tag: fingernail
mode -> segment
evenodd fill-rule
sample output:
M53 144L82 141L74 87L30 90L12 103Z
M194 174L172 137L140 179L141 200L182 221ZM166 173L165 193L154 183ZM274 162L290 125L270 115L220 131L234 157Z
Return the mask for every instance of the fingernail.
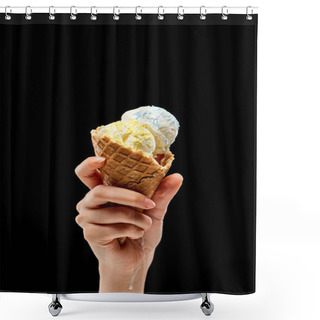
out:
M96 157L97 162L104 162L105 160L105 158L103 157Z
M156 205L151 199L147 198L145 200L145 204L147 208L154 208Z
M180 175L183 181L184 177L179 173L174 173Z

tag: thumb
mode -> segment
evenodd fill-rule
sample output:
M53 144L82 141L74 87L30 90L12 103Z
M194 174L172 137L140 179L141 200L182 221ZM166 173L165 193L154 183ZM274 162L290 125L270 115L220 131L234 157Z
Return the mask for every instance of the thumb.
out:
M170 202L182 185L183 179L182 175L178 173L175 173L168 176L162 180L158 188L152 198L156 205L153 209L144 211L147 215L158 220L163 220L165 214L168 206Z

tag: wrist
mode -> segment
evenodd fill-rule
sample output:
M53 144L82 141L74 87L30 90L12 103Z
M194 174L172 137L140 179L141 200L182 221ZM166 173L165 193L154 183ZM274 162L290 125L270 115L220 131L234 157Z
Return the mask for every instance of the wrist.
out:
M107 265L99 264L99 273L100 277L99 286L99 292L125 292L144 293L144 288L149 265L142 263L141 265L134 268L129 268L123 269L111 267Z

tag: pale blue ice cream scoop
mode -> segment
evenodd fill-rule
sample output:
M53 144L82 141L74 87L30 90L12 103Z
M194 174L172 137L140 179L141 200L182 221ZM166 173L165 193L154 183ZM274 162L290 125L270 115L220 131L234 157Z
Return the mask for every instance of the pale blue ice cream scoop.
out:
M156 147L154 153L155 155L159 154L163 154L169 152L170 145L175 141L180 126L178 120L169 112L163 108L155 106L143 106L138 108L130 110L126 112L122 115L121 120L124 121L134 119L143 124L151 131L155 138L156 143Z

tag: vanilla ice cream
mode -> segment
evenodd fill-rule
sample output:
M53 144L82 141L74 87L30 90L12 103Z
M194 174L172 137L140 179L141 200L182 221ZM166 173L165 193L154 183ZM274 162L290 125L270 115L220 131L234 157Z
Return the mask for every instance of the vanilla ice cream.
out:
M102 127L98 130L99 134L104 135L110 137L117 142L125 146L130 147L136 151L140 150L148 154L152 155L155 149L155 139L153 135L149 130L138 124L136 120L129 120L125 122L117 121Z
M122 145L131 148L135 151L141 150L148 157L154 157L157 161L161 161L162 157L169 152L170 145L174 142L179 130L179 122L174 116L163 108L152 106L143 106L126 112L121 116L121 121L117 121L104 126L99 127L98 131L99 135L103 136L105 135Z
M134 119L150 131L154 136L156 143L156 147L153 153L155 157L158 154L164 154L169 152L170 145L174 142L178 133L179 127L179 123L177 119L170 113L166 110L162 108L154 106L145 106L130 110L124 113L120 119L124 122Z

